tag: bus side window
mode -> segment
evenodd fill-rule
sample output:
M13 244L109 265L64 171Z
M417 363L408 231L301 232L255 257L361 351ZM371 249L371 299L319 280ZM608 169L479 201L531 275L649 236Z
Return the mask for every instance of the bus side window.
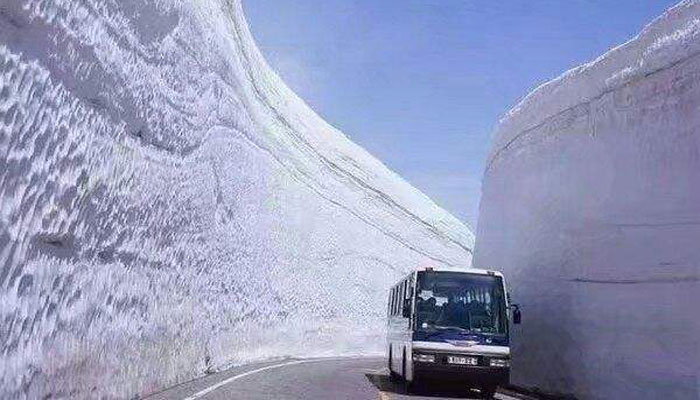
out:
M405 299L407 296L408 283L407 280L405 280L402 285L402 289L401 306L402 310L401 315L403 316L404 309L405 303Z
M396 308L396 314L397 316L400 315L401 309L400 299L401 297L401 285L399 284L397 288Z
M404 309L406 305L406 301L405 301L408 296L408 280L405 280L403 283L402 288L403 286L403 292L401 300L402 308L402 313L401 315L403 316L405 311Z
M400 284L397 288L396 305L396 311L395 315L400 315L401 309L400 299L401 297L401 288Z
M389 316L391 315L392 297L392 292L391 288L388 296L387 305L388 303L387 310L387 315Z
M403 281L400 285L400 289L399 293L398 310L397 315L400 316L402 315L403 309L403 300L404 286Z
M394 296L392 296L392 298L394 303L391 307L391 315L396 315L396 298L398 291L396 287L394 287Z
M400 305L399 303L400 289L399 287L396 288L395 305L395 315L399 315Z
M391 290L389 290L389 316L395 315L394 314L394 288L391 288Z

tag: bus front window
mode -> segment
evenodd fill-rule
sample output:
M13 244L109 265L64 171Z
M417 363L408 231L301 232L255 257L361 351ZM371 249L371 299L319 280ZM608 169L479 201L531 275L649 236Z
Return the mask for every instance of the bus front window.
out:
M506 322L505 297L501 278L496 276L446 272L423 271L419 273L417 285L416 308L417 329L428 330L455 330L473 333L496 334L506 334Z

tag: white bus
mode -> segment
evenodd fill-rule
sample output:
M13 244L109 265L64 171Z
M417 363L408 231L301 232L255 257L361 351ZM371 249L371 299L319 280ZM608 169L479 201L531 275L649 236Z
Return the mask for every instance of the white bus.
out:
M388 303L387 355L388 367L392 377L400 377L410 384L420 380L439 380L457 382L466 386L479 389L485 398L492 398L497 387L508 383L510 374L509 312L512 308L512 323L519 324L521 317L517 305L510 305L503 276L499 272L472 269L461 271L438 271L428 268L411 273L391 288Z

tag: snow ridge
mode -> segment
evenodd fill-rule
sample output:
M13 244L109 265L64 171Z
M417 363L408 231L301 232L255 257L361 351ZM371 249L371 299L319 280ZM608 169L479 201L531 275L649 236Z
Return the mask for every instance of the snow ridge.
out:
M535 90L504 117L496 132L491 157L484 176L474 263L502 269L512 285L512 297L522 306L525 322L514 334L512 381L517 384L588 399L697 399L700 392L700 320L695 318L700 276L700 118L700 1L684 1L655 20L635 39Z
M467 227L319 117L285 85L266 64L248 30L240 0L21 0L0 4L0 319L0 398L80 397L127 398L147 394L218 368L273 357L377 353L382 350L387 288L405 273L423 264L457 268L470 266L474 237Z
M503 152L515 148L523 135L583 104L588 103L604 95L650 75L666 69L700 54L700 0L686 0L673 7L646 26L638 36L588 63L575 68L535 89L503 116L496 131L486 170L490 169Z

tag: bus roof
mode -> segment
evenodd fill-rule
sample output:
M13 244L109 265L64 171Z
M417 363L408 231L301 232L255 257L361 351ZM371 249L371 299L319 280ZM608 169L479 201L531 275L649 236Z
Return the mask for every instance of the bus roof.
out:
M497 271L491 270L480 269L472 268L442 268L438 269L430 267L423 267L418 269L418 271L423 271L446 272L454 272L470 274L484 275L488 275L497 276L502 278L504 277L502 273Z
M500 278L505 281L505 277L501 272L490 270L470 268L460 268L456 267L450 268L443 268L437 269L433 267L420 267L405 276L398 282L391 287L397 286L407 279L412 275L417 272L428 271L439 272L443 272L462 273L467 274L496 276Z

